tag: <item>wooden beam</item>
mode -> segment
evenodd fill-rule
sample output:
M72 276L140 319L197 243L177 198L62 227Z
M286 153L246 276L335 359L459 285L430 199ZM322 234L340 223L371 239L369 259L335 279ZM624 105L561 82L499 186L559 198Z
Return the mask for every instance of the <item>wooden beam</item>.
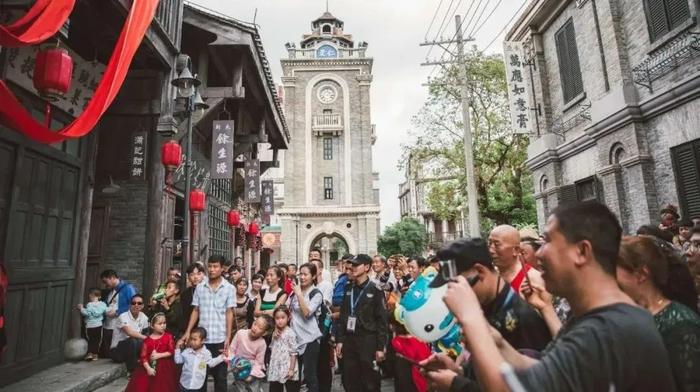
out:
M231 87L207 87L202 90L202 96L208 98L220 98L241 99L245 99L245 89L241 87L240 93L243 95L237 95L236 90Z

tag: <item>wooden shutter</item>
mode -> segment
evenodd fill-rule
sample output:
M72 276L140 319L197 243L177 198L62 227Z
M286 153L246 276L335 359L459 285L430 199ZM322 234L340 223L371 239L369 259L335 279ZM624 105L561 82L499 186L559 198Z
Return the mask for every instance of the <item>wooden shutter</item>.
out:
M558 206L564 206L576 203L578 201L577 196L577 192L576 185L571 184L569 185L564 185L559 188L557 196L558 196Z
M562 89L565 103L570 101L583 92L583 86L575 35L575 31L572 19L569 19L559 30L555 35L559 65Z
M690 13L689 9L688 0L665 0L668 19L670 27L669 29L671 30L679 26L689 18L690 18Z
M700 142L697 141L679 146L672 149L671 153L678 193L679 202L683 218L694 217L700 217Z

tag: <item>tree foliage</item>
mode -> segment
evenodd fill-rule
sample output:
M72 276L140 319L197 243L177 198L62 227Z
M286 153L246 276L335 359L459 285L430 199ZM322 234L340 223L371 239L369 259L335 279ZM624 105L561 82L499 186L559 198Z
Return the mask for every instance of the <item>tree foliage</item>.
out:
M399 221L385 228L384 233L378 238L378 251L382 254L387 256L395 254L414 255L422 253L427 245L427 234L422 223L415 218L405 217Z
M488 230L492 225L505 223L522 225L537 222L531 177L524 164L528 142L527 137L512 133L509 112L505 66L500 56L486 56L474 49L468 54L468 64L470 108L478 205L482 219L482 231ZM404 146L402 165L410 164L411 170L423 177L442 178L426 185L427 205L437 218L446 219L457 217L466 207L466 181L460 91L457 80L458 68L445 68L431 85L429 97L413 120L412 143Z

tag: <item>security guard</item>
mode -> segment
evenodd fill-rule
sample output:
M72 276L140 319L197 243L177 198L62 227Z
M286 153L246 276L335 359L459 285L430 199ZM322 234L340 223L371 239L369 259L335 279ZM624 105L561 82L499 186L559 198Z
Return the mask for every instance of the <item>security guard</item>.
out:
M369 280L368 273L373 259L367 254L359 254L349 261L352 266L349 272L353 281L346 286L345 294L341 308L338 329L336 333L336 352L339 358L343 358L343 372L346 392L372 392L380 390L380 377L377 364L384 360L387 341L387 331L388 315L385 305L384 292Z

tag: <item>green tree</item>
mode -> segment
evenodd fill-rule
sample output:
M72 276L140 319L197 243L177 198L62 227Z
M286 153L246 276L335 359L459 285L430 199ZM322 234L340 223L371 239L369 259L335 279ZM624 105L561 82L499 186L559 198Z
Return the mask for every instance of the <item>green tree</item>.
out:
M399 221L385 228L384 233L378 238L378 252L386 256L396 254L413 255L422 253L425 249L427 245L427 234L422 223L414 218L404 217Z
M505 66L501 57L496 55L487 56L473 48L467 57L468 65L471 123L472 130L478 207L482 218L482 232L486 231L495 224L531 224L536 222L536 214L531 176L524 165L528 143L527 136L512 133L509 112ZM463 127L457 68L453 67L445 69L431 84L429 97L413 120L412 143L404 146L402 165L407 165L410 158L410 169L425 178L440 178L445 180L431 182L426 188L427 205L439 219L449 219L460 216L466 205L466 180L463 144Z

